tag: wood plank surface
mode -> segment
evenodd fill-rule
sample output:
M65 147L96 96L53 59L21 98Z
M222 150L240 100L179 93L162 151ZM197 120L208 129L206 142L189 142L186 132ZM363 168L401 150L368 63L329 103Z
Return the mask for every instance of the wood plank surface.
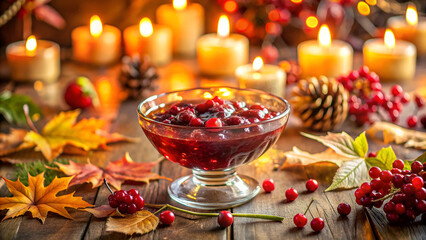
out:
M239 173L255 177L260 183L267 178L274 178L277 190L269 194L262 192L249 203L228 210L237 213L257 213L279 215L285 218L283 222L272 222L258 219L236 218L232 226L226 229L218 228L217 218L204 218L176 212L176 221L170 226L160 226L157 230L141 236L137 235L130 237L123 234L107 232L104 219L97 219L85 212L74 210L69 211L75 220L69 220L50 212L44 224L28 215L6 220L0 223L0 239L160 239L303 239L426 239L426 226L418 223L407 226L392 226L388 224L382 211L375 209L367 211L356 205L352 190L323 193L331 182L332 173L337 168L329 167L313 168L293 167L287 170L273 170L285 160L269 157L260 159L238 169ZM90 158L91 163L104 167L110 161L119 160L127 151L136 162L156 161L160 156L144 135L138 123L136 109L138 101L125 101L120 104L121 96L115 81L119 70L118 66L106 69L93 69L67 62L63 68L62 78L52 89L63 90L66 82L79 75L89 76L104 92L102 103L104 108L100 111L83 111L82 117L94 116L106 119L110 130L141 139L140 143L123 143L111 145L109 151L94 151ZM196 64L193 60L178 60L172 62L169 66L159 69L161 77L156 83L158 87L155 93L186 88L218 85L237 86L236 80L232 78L224 79L211 79L198 76ZM307 130L300 127L300 122L295 118L291 118L288 125L275 147L281 151L287 151L296 146L306 151L317 152L325 149L320 143L301 137L300 132ZM123 185L123 189L137 188L148 203L162 204L167 203L186 208L168 198L167 189L170 183L166 180L157 180L149 184ZM42 126L55 112L66 109L60 94L48 94L48 86L41 92L35 92L31 84L16 87L16 92L30 94L36 102L44 104L55 99L56 105L47 107L47 118L36 126ZM76 191L76 195L97 206L107 204L108 191L103 185L98 189L92 189L88 183L70 188L67 192ZM188 175L191 171L164 159L153 171L173 179ZM411 91L421 88L426 88L426 61L420 61L416 81L403 83L404 89ZM308 224L302 229L294 228L293 217L296 213L303 213L312 198L316 199L307 214ZM403 159L412 159L420 155L422 151L407 148L391 143L397 155ZM314 233L308 223L315 217L322 217L325 222L325 228L319 233ZM357 128L351 123L346 123L334 131L347 131L353 138L366 128ZM336 208L340 202L348 202L353 209L348 217L343 218L338 215ZM310 178L319 179L320 188L314 193L306 193L305 188L305 181ZM299 191L299 198L290 204L285 201L285 190L292 187ZM43 158L40 154L29 151L12 156L23 161ZM13 165L6 163L0 163L0 175L10 178L14 169ZM376 151L387 145L378 140L369 139L370 151ZM4 182L0 180L0 196L5 196L9 194ZM88 156L63 156L84 163ZM413 112L414 108L404 110L405 117ZM8 128L1 124L0 129L5 132ZM0 218L4 217L5 211L0 211ZM385 84L385 89L389 89L390 84Z

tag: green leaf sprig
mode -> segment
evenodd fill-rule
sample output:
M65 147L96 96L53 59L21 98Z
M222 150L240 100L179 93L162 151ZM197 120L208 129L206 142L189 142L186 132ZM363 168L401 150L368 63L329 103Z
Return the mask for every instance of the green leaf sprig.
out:
M24 105L28 105L29 109L29 115L33 121L37 120L41 117L42 113L40 108L35 104L29 96L24 95L14 94L9 91L5 91L0 94L0 115L8 122L12 124L20 125L21 126L26 125L27 121L24 113L22 110Z
M44 172L45 182L44 181L45 186L49 185L53 180L56 176L61 177L65 176L58 168L55 162L64 164L68 164L70 162L66 159L61 159L57 158L53 162L47 163L43 161L37 161L25 163L18 163L15 165L16 169L15 173L15 177L13 180L19 179L24 185L28 186L28 173L32 176L36 176L43 172Z

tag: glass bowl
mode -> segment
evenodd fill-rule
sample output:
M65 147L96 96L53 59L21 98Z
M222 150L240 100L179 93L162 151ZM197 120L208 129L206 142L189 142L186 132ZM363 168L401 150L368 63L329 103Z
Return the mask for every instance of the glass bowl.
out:
M224 209L243 204L257 195L260 190L258 183L255 179L242 175L237 175L235 168L248 163L258 158L277 141L285 127L289 116L290 106L287 101L279 97L259 90L243 89L228 87L216 87L212 88L199 88L172 92L151 96L140 103L138 107L139 122L147 137L158 151L167 159L184 167L192 169L193 175L183 177L176 180L169 186L168 193L172 199L184 205L201 209ZM249 105L260 104L270 110L278 112L277 116L267 120L251 124L209 128L174 125L156 121L151 118L152 114L167 110L171 105L183 102L197 104L216 96L225 100L242 101Z

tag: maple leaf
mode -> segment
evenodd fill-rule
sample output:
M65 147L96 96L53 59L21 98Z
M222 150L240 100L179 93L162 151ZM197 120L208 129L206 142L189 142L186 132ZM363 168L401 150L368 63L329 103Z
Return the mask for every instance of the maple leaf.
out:
M40 134L33 131L28 132L24 139L26 143L31 143L36 145L36 150L40 150L44 156L49 161L51 161L62 153L65 146L70 145L80 148L86 151L93 149L97 149L100 145L106 144L107 138L96 134L96 130L102 128L106 123L102 120L92 118L88 119L83 119L76 123L76 120L80 112L78 109L70 112L62 112L54 117L51 121L46 124Z
M82 200L82 197L74 197L74 192L64 195L56 196L59 192L67 189L72 177L56 178L46 187L44 185L44 174L42 173L34 177L29 174L28 179L29 184L28 187L22 184L19 179L15 182L14 182L3 177L9 190L13 195L13 197L0 197L0 210L9 209L4 219L3 220L16 217L22 215L28 211L31 212L33 217L40 219L43 224L49 211L56 213L67 218L72 219L72 218L64 207L75 208L73 209L91 207L92 205Z
M56 163L60 170L64 172L67 175L75 177L71 181L70 186L78 184L87 183L85 182L91 183L93 188L97 187L103 184L103 180L106 179L110 185L117 189L121 189L121 184L127 181L146 182L148 184L149 180L158 179L166 179L170 180L169 178L163 177L155 173L151 172L151 170L158 162L141 163L137 163L132 160L127 152L124 157L119 160L113 162L109 162L107 166L103 169L90 163L83 164L70 161L68 166L60 163Z
M397 144L401 144L405 143L404 146L406 147L410 147L426 150L426 133L414 130L404 128L394 124L387 122L376 122L368 128L366 132L370 135L373 139L378 132L383 132L383 140L385 144L393 142Z
M127 215L123 218L119 218L109 217L106 224L106 231L111 231L118 232L130 235L135 234L133 233L144 234L150 232L156 229L159 223L159 219L151 212L145 210L141 210L136 213L131 215Z
M2 155L6 155L20 150L23 146L20 147L21 143L23 142L24 138L27 133L27 131L22 129L11 129L10 134L8 134L0 133L0 156Z

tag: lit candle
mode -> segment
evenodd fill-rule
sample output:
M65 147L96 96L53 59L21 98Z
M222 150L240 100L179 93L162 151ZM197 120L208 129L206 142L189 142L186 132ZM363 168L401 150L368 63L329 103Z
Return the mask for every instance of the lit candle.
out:
M38 40L32 35L27 40L13 43L7 46L6 51L7 60L10 71L11 78L16 81L34 81L39 80L47 82L51 82L56 81L60 74L60 47L55 43L50 41Z
M273 65L263 65L263 61L261 57L256 57L253 62L253 65L249 64L238 67L235 72L236 76L238 79L240 88L249 88L262 90L279 96L284 97L286 81L286 75L283 69L277 66Z
M140 56L148 55L153 63L157 65L162 65L170 62L172 55L172 34L171 30L167 27L159 25L152 25L150 18L143 18L139 23L139 25L134 25L129 27L125 29L123 34L124 38L126 53L127 55L131 56L136 53L142 54Z
M156 12L157 22L170 28L173 34L173 52L179 55L186 56L194 56L196 51L196 41L204 31L204 9L199 3L193 3L187 4L187 0L173 0L173 4L166 4L159 7Z
M397 16L389 18L387 23L389 28L394 32L396 39L404 40L411 42L416 46L417 50L417 54L420 55L426 54L426 18L422 17L419 18L415 6L411 5L407 8L405 17L403 16Z
M96 65L107 65L117 61L121 54L121 33L118 28L108 25L103 25L99 17L95 15L90 18L90 26L82 26L75 28L72 32L72 36L73 58L78 61L85 63Z
M197 58L199 67L202 74L209 75L230 75L234 74L236 68L241 65L248 63L249 43L247 37L237 34L229 34L230 30L230 26L228 18L226 16L222 15L219 20L217 34L213 33L204 35L197 40Z
M364 65L368 66L370 70L374 72L384 81L400 81L412 79L414 77L416 65L416 48L412 43L401 40L396 40L391 30L387 29L385 33L384 39L371 39L366 41L363 48Z
M312 40L303 42L298 45L298 59L301 71L303 77L317 77L321 75L329 77L335 77L349 73L353 67L353 49L349 44L343 41L337 40L332 41L329 29L326 25L322 25L318 34L318 41Z

